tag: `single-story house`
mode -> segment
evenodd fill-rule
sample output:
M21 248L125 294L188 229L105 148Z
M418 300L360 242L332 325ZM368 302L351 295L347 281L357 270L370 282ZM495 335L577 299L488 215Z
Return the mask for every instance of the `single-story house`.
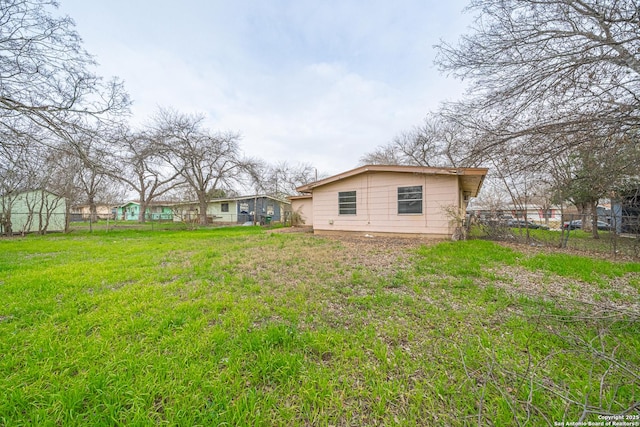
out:
M62 232L66 230L66 201L64 197L42 189L36 189L0 196L0 234L44 233L53 231Z
M290 202L286 200L282 200L268 195L255 195L230 198L211 199L207 206L207 217L209 222L214 223L237 224L253 221L254 213L256 214L256 221L260 223L275 222L284 221L290 209ZM174 221L194 221L198 220L199 204L196 202L174 204Z
M173 218L173 204L165 202L159 202L153 201L148 204L145 215L146 220L155 220L157 221L162 220L171 221ZM132 221L138 221L141 207L139 201L131 201L116 207L115 218L117 220Z
M459 226L470 198L477 196L488 170L484 168L443 168L411 166L367 165L298 187L297 191L304 195L291 198L293 212L301 217L317 234L348 233L357 233L365 235L389 234L394 235L415 235L441 238L451 237Z
M73 205L70 212L71 216L71 221L88 221L91 217L91 206L88 204ZM104 204L96 204L96 211L97 219L114 219L115 215L115 210L112 206Z

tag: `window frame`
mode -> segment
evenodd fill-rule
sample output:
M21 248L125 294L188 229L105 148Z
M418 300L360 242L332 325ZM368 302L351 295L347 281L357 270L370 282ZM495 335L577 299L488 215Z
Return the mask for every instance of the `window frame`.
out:
M229 203L227 202L225 203L221 203L221 212L228 213L229 211Z
M422 215L424 210L423 208L424 196L424 189L422 185L409 186L397 187L397 211L398 215ZM406 197L410 195L416 195L419 194L419 198L415 197L412 198ZM419 192L415 189L420 189Z
M353 216L357 215L357 190L352 190L350 191L344 191L338 192L338 215L346 215ZM347 198L354 200L343 200Z

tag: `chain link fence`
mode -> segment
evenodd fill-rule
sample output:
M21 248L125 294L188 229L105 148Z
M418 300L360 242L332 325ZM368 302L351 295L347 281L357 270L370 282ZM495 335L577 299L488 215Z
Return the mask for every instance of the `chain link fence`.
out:
M594 227L592 217L574 214L564 214L561 221L536 222L520 219L502 217L486 218L471 217L468 222L469 228L468 235L472 238L476 238L527 244L535 246L545 246L591 253L605 254L609 256L640 259L640 217L619 215L611 217L599 217Z
M10 217L0 214L0 237L19 236L30 234L43 234L85 231L138 230L192 230L200 228L217 228L227 226L235 226L253 222L253 215L246 218L241 217L239 222L225 222L215 221L215 217L207 216L207 225L200 225L200 218L196 215L181 217L177 217L173 215L151 215L143 222L132 220L115 219L111 216L104 217L100 216L93 221L91 215L73 214L69 216L63 213L52 213L40 215L36 213L20 213L14 212ZM271 221L271 217L261 215L257 220L257 224L265 226L274 226L282 223Z
M192 229L197 226L197 222L191 221L174 221L173 216L161 215L150 216L145 222L122 220L116 220L111 216L92 218L91 215L73 214L68 216L64 213L12 212L11 216L0 214L0 236L11 236L31 234L39 234L60 233L78 231L104 231L129 229L134 230L185 230Z

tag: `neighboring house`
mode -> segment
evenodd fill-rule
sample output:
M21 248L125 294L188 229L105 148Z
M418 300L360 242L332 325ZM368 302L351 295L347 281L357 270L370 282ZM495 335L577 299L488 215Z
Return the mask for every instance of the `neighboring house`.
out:
M81 205L76 205L71 208L71 221L88 221L91 217L91 208L89 204L85 204ZM108 205L102 204L96 204L96 211L97 219L114 219L115 211L113 207Z
M44 233L53 231L62 232L66 230L66 201L63 197L45 190L31 190L0 196L0 233L5 234Z
M290 209L290 202L266 195L259 195L255 196L244 196L233 198L212 199L207 206L207 213L208 222L215 223L236 224L254 221L254 213L256 213L256 222L263 224L271 222L277 222L284 221ZM174 221L182 221L186 222L198 220L199 206L198 202L188 202L174 205Z
M169 221L173 220L173 204L165 202L152 202L147 206L146 213L146 218L149 220L165 221Z
M145 220L152 220L161 221L159 220L171 221L174 217L173 204L164 202L151 202L147 207L145 214ZM137 201L129 201L131 202L115 207L115 220L134 221L138 221L141 207L140 203Z
M129 221L139 221L140 203L138 202L132 201L116 207L116 220Z
M376 234L419 235L434 237L451 237L460 223L470 197L477 196L488 170L484 168L442 168L406 166L367 165L299 187L298 191L307 195L300 197L292 197L292 211L299 213L307 225L312 225L315 234L325 234L354 232L371 235Z

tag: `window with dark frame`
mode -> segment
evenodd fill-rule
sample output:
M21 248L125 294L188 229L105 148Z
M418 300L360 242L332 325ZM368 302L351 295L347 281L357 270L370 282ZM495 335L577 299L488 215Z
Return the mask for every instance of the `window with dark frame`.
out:
M221 203L221 212L229 212L229 203Z
M338 192L339 201L338 199L339 209L339 215L356 215L356 191L348 191L346 192Z
M398 214L422 214L423 210L423 199L422 186L411 186L409 187L398 187Z

